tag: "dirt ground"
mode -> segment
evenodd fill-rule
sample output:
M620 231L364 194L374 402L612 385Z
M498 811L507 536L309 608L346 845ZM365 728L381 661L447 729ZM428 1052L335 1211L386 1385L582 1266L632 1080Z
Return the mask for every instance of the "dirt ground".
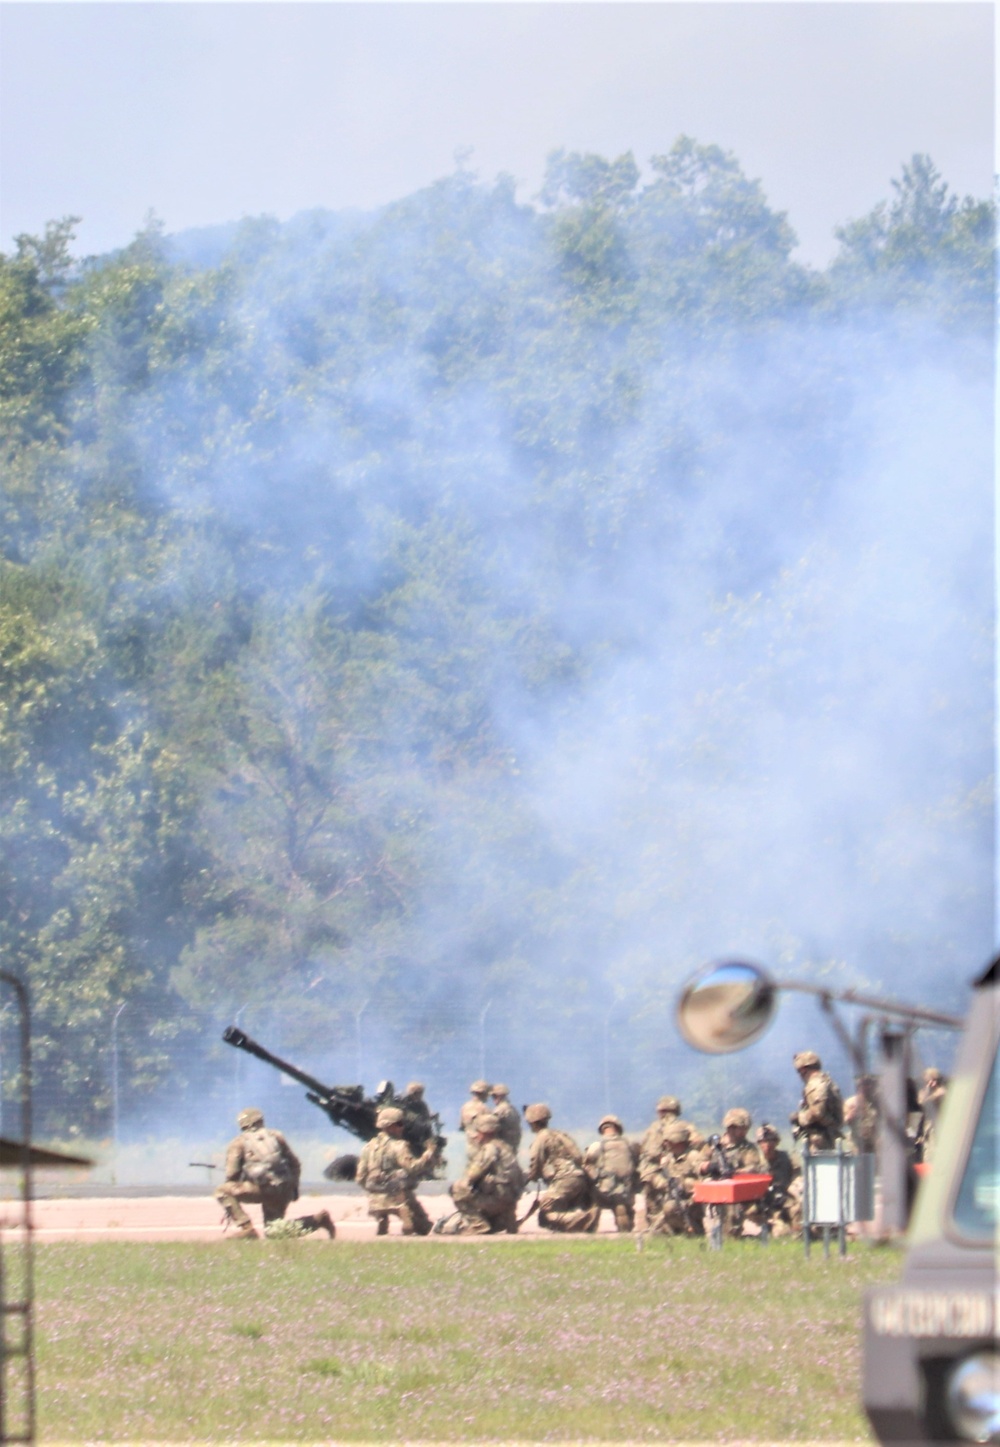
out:
M217 1241L223 1239L222 1212L211 1194L200 1196L157 1195L141 1197L36 1199L32 1204L34 1237L38 1244L68 1240ZM375 1222L368 1216L365 1196L341 1193L329 1195L306 1193L287 1212L289 1218L327 1209L335 1221L338 1240L366 1240L375 1238ZM450 1213L453 1207L447 1194L430 1194L419 1197L432 1220ZM521 1229L522 1236L549 1236L533 1217ZM601 1234L614 1232L613 1218L609 1212L602 1213ZM258 1230L261 1224L259 1205L246 1207ZM390 1222L390 1235L397 1236L401 1229L395 1217ZM327 1243L327 1234L320 1232L306 1239ZM482 1239L431 1236L430 1241ZM495 1237L496 1241L515 1239L510 1237Z

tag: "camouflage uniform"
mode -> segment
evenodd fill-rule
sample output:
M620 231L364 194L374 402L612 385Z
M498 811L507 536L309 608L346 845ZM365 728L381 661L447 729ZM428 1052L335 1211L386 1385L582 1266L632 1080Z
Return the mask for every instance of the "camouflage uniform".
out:
M663 1148L665 1130L679 1119L681 1104L678 1098L673 1096L663 1096L656 1102L657 1117L644 1131L639 1144L639 1170L644 1189L645 1213L647 1224L657 1217L663 1206L662 1196L652 1184Z
M471 1136L473 1124L480 1116L489 1112L489 1108L486 1098L491 1088L489 1082L482 1080L476 1080L470 1087L470 1098L461 1108L460 1114L459 1129Z
M526 1108L526 1118L535 1132L531 1147L527 1181L543 1181L546 1188L539 1198L539 1224L549 1229L559 1231L596 1231L601 1210L591 1204L590 1182L582 1167L582 1156L579 1148L567 1133L547 1127L550 1114L547 1106L533 1105Z
M517 1230L516 1206L524 1186L524 1175L510 1146L498 1136L498 1122L495 1114L490 1113L479 1118L476 1143L472 1149L464 1175L452 1185L450 1191L461 1219L449 1234L494 1234L502 1231L513 1235Z
M591 1183L592 1202L600 1209L609 1209L613 1212L617 1231L632 1231L634 1224L634 1208L639 1148L638 1144L624 1139L622 1122L616 1116L605 1116L599 1123L601 1139L588 1146L583 1158L583 1168Z
M251 1107L241 1112L237 1119L242 1133L230 1142L226 1152L225 1181L214 1193L230 1223L236 1226L240 1236L256 1238L257 1232L244 1208L244 1204L261 1204L265 1233L269 1225L284 1218L289 1205L298 1199L301 1170L300 1161L281 1132L266 1127L262 1113ZM306 1234L317 1229L325 1229L332 1238L335 1233L333 1222L326 1211L298 1219L299 1234Z
M377 1220L377 1235L388 1234L389 1216L394 1214L400 1218L404 1235L427 1235L431 1228L431 1222L415 1193L415 1186L436 1154L437 1146L433 1140L420 1157L415 1157L405 1139L390 1133L390 1127L401 1127L403 1113L394 1107L379 1112L376 1122L380 1133L365 1144L359 1157L355 1179L369 1194L368 1213Z
M921 1110L921 1118L916 1142L918 1159L924 1162L930 1162L933 1158L935 1142L935 1130L941 1105L947 1092L947 1080L936 1068L930 1067L923 1072L924 1083L918 1094L917 1100Z
M717 1145L705 1144L701 1149L702 1174L710 1176L713 1162L718 1162L728 1173L747 1172L763 1172L765 1168L758 1147L745 1137L752 1120L749 1113L742 1108L733 1108L724 1116L723 1129ZM747 1210L746 1204L739 1203L719 1207L724 1235L732 1238L740 1237Z
M491 1092L494 1104L492 1113L496 1116L498 1123L498 1136L516 1153L520 1146L522 1131L519 1114L509 1101L509 1090L506 1085L494 1084Z
M425 1085L421 1082L416 1081L408 1083L402 1096L406 1112L411 1116L423 1121L431 1121L431 1111L424 1098Z
M855 1154L872 1153L876 1151L879 1119L877 1102L875 1076L859 1077L857 1092L843 1103L843 1117L848 1139L846 1147Z
M843 1103L839 1090L829 1075L821 1069L821 1062L815 1052L805 1051L794 1055L793 1062L803 1081L803 1094L798 1108L790 1118L795 1139L807 1139L810 1151L831 1151L836 1149L836 1143L843 1133Z
M648 1159L640 1169L641 1179L651 1188L659 1204L656 1214L647 1218L647 1229L654 1234L673 1235L700 1235L704 1234L703 1207L692 1199L693 1184L701 1178L702 1155L699 1148L692 1146L690 1128L686 1123L675 1121L665 1129L659 1159Z
M745 1217L762 1227L767 1223L773 1236L778 1237L800 1233L802 1224L801 1167L777 1144L780 1138L776 1127L766 1124L757 1131L757 1140L762 1158L761 1170L772 1175L772 1182L767 1195L758 1201L749 1203Z

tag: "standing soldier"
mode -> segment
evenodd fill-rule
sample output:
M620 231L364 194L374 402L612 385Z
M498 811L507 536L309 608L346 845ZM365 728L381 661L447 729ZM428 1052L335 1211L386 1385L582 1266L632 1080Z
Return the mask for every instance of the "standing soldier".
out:
M490 1082L480 1079L473 1082L470 1087L470 1099L461 1107L459 1129L471 1136L471 1127L479 1116L489 1111L487 1100L491 1087Z
M919 1161L930 1162L933 1156L935 1140L935 1132L941 1106L947 1091L947 1079L937 1067L929 1067L923 1071L923 1084L918 1094L917 1100L921 1111L920 1123L916 1142Z
M772 1175L772 1183L764 1197L750 1205L746 1217L764 1227L765 1221L773 1236L778 1237L800 1232L802 1223L801 1170L788 1153L780 1148L780 1134L774 1125L765 1122L756 1132L756 1140L762 1159L762 1170Z
M395 1107L385 1107L378 1112L376 1123L379 1133L365 1144L359 1157L355 1179L369 1194L368 1213L377 1220L377 1236L388 1234L390 1214L400 1217L403 1235L427 1235L431 1229L431 1222L415 1193L416 1184L426 1173L438 1150L437 1141L432 1139L421 1156L416 1157L403 1137L403 1112Z
M625 1140L622 1122L617 1116L609 1114L601 1118L598 1128L601 1139L588 1146L583 1157L583 1169L591 1181L593 1202L599 1209L610 1209L613 1213L617 1230L621 1232L630 1232L634 1226L634 1207L639 1149L638 1144Z
M567 1133L549 1128L551 1112L547 1105L539 1103L526 1106L524 1114L534 1136L531 1146L527 1181L544 1181L545 1187L538 1199L539 1224L551 1230L571 1232L596 1231L600 1216L600 1208L592 1205L590 1199L590 1182L582 1167L582 1155L579 1148Z
M793 1056L793 1064L803 1084L803 1093L798 1108L789 1116L795 1140L806 1140L811 1152L836 1150L836 1143L843 1133L843 1101L839 1090L829 1075L822 1070L820 1057L814 1051L802 1051Z
M517 1154L522 1135L519 1114L509 1101L509 1089L504 1083L493 1084L491 1093L494 1104L493 1112L498 1122L498 1136Z
M459 1216L457 1225L443 1228L447 1234L494 1234L500 1232L515 1234L518 1228L516 1206L524 1186L524 1175L510 1146L499 1137L499 1122L495 1114L488 1112L479 1117L471 1129L473 1142L465 1174L449 1188Z
M404 1103L406 1111L412 1116L428 1122L431 1118L431 1112L424 1098L425 1086L423 1082L411 1081L407 1085L401 1098Z
M283 1219L289 1205L298 1199L301 1170L300 1162L281 1132L266 1127L262 1112L255 1108L246 1108L236 1118L242 1134L232 1140L227 1148L224 1183L214 1193L225 1213L226 1223L235 1225L237 1239L257 1239L258 1234L244 1208L244 1203L261 1204L265 1236L271 1224ZM298 1234L307 1234L318 1229L325 1229L331 1239L335 1236L335 1227L327 1211L297 1219Z
M641 1169L642 1178L653 1187L656 1198L661 1204L656 1215L647 1219L647 1227L653 1234L676 1235L704 1235L703 1207L693 1201L693 1186L701 1177L701 1152L691 1144L691 1127L685 1122L677 1121L665 1127L659 1160L649 1160Z
M848 1148L855 1154L874 1153L877 1145L878 1119L877 1094L877 1077L869 1073L857 1076L856 1093L843 1102L843 1121L848 1139Z

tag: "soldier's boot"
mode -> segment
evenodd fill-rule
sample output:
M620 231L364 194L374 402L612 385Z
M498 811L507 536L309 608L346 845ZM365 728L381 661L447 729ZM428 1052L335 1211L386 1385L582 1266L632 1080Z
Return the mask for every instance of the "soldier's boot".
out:
M334 1239L336 1234L335 1226L332 1219L327 1211L323 1210L315 1214L297 1218L297 1223L304 1234L311 1233L318 1230L325 1230L330 1239Z
M379 1212L376 1218L377 1222L376 1235L381 1236L387 1235L389 1230L389 1224L388 1213L383 1213Z
M614 1208L614 1216L617 1231L627 1233L633 1231L634 1221L634 1212L624 1203L617 1203Z
M235 1231L233 1239L241 1240L244 1239L252 1239L256 1240L260 1239L257 1230L249 1220L243 1225L239 1225Z

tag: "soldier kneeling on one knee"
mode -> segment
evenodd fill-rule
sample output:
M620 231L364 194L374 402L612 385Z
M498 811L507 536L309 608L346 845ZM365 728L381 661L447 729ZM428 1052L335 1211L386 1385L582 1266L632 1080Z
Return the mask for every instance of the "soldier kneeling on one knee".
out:
M257 1238L258 1234L244 1208L248 1204L261 1204L265 1235L304 1235L323 1228L331 1239L335 1234L334 1223L326 1210L298 1218L283 1232L276 1223L283 1222L289 1205L299 1198L300 1162L281 1132L266 1127L262 1111L247 1107L236 1119L242 1133L232 1140L227 1148L224 1183L214 1193L225 1213L226 1225L234 1224L237 1238Z
M383 1107L376 1117L377 1135L366 1143L359 1156L355 1179L369 1194L368 1212L377 1222L377 1235L387 1235L390 1215L399 1217L404 1235L427 1235L432 1224L415 1192L418 1181L426 1175L438 1151L437 1139L431 1139L422 1155L416 1157L403 1137L404 1115L398 1107Z
M583 1168L581 1150L567 1133L549 1127L551 1112L546 1104L538 1103L526 1106L524 1114L534 1136L531 1146L527 1181L542 1181L545 1187L538 1200L538 1219L540 1225L550 1230L566 1232L597 1231L601 1208L592 1204L590 1182Z
M592 1202L598 1209L610 1209L613 1213L618 1232L630 1232L634 1225L634 1205L637 1182L638 1144L625 1139L622 1121L614 1114L607 1114L599 1122L598 1128L601 1139L588 1146L583 1158L583 1168L591 1182Z
M495 1234L499 1232L514 1234L518 1228L516 1209L524 1184L524 1176L513 1150L499 1135L500 1122L492 1112L479 1115L469 1130L471 1137L468 1162L463 1176L454 1182L450 1190L456 1209L456 1216L440 1229L446 1234Z
M641 1168L641 1177L657 1204L647 1220L647 1228L652 1234L671 1235L704 1235L704 1208L693 1200L693 1185L701 1176L702 1157L700 1148L692 1146L692 1132L688 1123L677 1121L666 1127L662 1133L662 1142L657 1157L647 1159Z

